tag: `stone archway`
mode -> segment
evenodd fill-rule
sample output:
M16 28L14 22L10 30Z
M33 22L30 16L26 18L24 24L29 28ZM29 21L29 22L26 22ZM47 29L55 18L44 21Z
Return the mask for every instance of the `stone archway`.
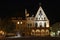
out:
M43 29L41 29L41 36L45 36L45 30Z
M36 30L32 29L31 34L33 37L35 35L35 31Z
M36 29L38 25L36 22L35 25Z
M40 30L38 29L36 29L35 35L38 36L40 36Z
M46 29L46 36L49 35L49 31L50 30Z

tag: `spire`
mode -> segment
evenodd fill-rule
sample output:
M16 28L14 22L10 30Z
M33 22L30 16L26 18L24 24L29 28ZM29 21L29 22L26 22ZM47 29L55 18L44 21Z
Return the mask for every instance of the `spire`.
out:
M35 17L35 18L39 18L43 19L41 18L46 18L47 21L48 19L46 15L41 6L41 2L40 5L40 6Z
M39 3L39 6L41 6L41 3Z
M27 9L25 9L25 16L28 17L29 16L29 12L28 14Z
M27 9L25 9L25 15L27 13Z
M41 3L39 3L39 8L41 5Z

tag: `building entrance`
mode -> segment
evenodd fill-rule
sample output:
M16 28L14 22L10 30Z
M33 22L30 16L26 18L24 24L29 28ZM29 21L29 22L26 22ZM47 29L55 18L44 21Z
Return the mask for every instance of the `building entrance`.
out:
M48 30L40 29L42 30L36 29L35 31L34 28L31 32L31 35L34 36L45 36L49 35L49 31Z

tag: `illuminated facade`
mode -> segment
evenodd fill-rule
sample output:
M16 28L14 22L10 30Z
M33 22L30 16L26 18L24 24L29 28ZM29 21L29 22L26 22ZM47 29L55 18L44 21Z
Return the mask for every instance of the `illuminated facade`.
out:
M25 13L26 17L25 20L22 20L18 19L20 20L15 20L16 25L16 29L19 30L20 34L26 36L49 36L50 35L49 28L50 28L49 25L49 21L46 15L45 14L45 13L42 8L41 6L40 6L35 16L33 14L32 17L29 17L29 14L25 8ZM14 20L13 19L13 21L14 21Z
M49 21L43 10L41 6L40 6L38 10L36 16L35 14L35 18L32 14L32 17L26 16L26 20L28 20L26 22L26 26L28 29L29 30L28 33L33 36L48 36L49 34ZM27 10L25 10L25 14L27 14Z

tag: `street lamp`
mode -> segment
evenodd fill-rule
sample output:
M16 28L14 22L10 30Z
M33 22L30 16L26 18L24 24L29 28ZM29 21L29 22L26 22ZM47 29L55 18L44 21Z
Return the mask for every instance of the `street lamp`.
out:
M22 24L22 21L19 23Z
M17 24L22 24L22 20L20 23L18 20Z
M20 24L19 20L17 23L18 24Z
M19 26L20 22L18 21L17 20L16 30L18 31L19 30Z

